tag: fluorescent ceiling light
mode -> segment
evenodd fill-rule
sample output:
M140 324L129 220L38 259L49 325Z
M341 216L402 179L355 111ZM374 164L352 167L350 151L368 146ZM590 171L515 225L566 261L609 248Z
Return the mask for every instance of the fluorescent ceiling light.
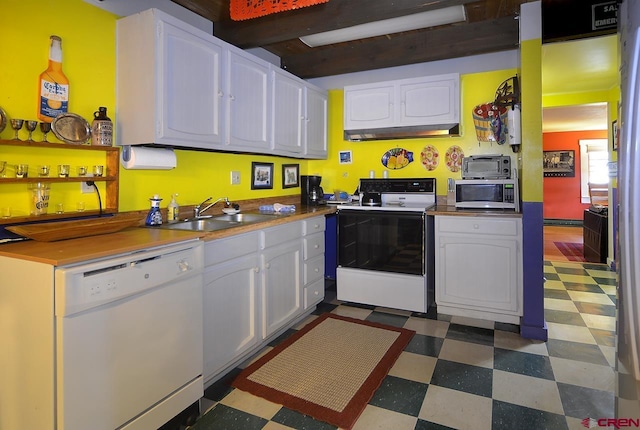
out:
M464 6L460 5L428 11L380 21L373 22L306 36L299 38L302 42L311 47L321 46L372 37L419 29L458 22L466 20L465 11Z

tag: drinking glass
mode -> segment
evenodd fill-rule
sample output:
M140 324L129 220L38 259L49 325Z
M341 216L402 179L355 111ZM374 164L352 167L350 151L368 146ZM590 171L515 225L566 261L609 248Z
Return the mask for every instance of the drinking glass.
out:
M16 178L27 178L28 176L28 164L18 164L15 166Z
M87 174L87 166L78 166L77 168L77 172L78 176L86 176Z
M38 172L39 176L40 176L44 177L49 176L50 170L50 166L48 165L41 165L40 167L39 165Z
M6 161L0 161L0 177L5 177L6 165Z
M51 123L45 122L41 122L39 125L40 129L43 133L43 142L48 142L47 139L47 133L51 131Z
M38 122L34 120L27 120L26 123L26 127L29 132L29 134L27 140L28 141L33 141L32 134L33 132L36 128L38 124Z
M21 128L22 128L24 121L23 119L11 119L11 126L12 128L15 132L14 139L12 140L22 140L18 138L18 133Z
M104 166L100 165L94 165L93 168L93 175L99 177L103 176L104 170Z
M58 176L62 178L65 178L69 176L70 168L71 167L67 164L60 164L62 165L58 165Z

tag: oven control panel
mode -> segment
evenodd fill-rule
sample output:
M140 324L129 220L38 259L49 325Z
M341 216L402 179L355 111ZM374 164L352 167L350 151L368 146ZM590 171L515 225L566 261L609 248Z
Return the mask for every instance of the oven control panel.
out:
M364 179L360 179L360 187L359 189L361 193L410 193L431 194L435 194L436 190L436 178L404 178L392 179L388 178L374 179Z

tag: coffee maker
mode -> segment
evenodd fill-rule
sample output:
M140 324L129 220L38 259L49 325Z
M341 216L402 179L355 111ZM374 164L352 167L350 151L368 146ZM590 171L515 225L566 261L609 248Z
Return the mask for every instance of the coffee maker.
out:
M313 176L301 175L301 204L307 206L313 206L325 204L324 193L320 186L321 180L321 176Z

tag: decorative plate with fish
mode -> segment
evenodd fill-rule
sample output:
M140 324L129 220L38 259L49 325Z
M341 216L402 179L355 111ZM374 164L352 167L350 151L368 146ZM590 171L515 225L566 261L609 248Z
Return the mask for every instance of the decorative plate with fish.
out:
M452 145L454 146L449 147L446 153L445 157L447 168L452 172L457 172L461 169L462 161L464 154L463 150L457 145Z
M440 158L439 152L435 147L431 145L426 145L421 152L421 161L426 170L431 171L435 170L439 163Z
M393 148L384 153L381 160L382 164L389 169L395 170L404 168L410 163L414 161L413 158L413 152L407 150L402 148Z

